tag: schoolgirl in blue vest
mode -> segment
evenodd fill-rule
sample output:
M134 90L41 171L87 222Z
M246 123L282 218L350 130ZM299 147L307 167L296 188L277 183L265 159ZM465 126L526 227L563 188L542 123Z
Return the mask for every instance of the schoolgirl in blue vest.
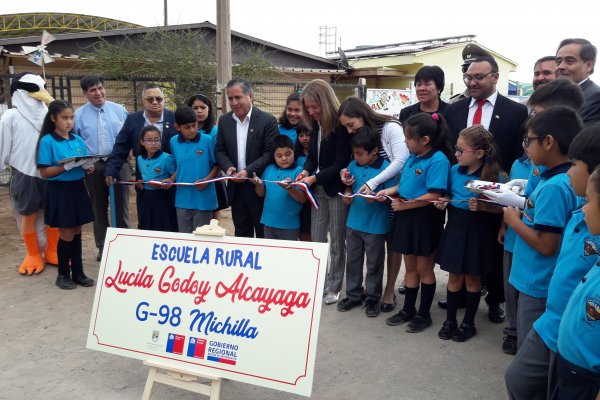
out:
M143 181L173 181L176 168L174 158L169 154L161 151L161 145L160 130L151 124L142 129L140 136L140 151L137 160L137 165ZM174 232L178 231L175 209L173 205L172 196L167 186L143 183L144 196L142 198L142 211L140 215L139 228L146 230L169 231Z
M501 207L477 200L477 195L469 191L465 186L470 180L480 180L496 182L506 182L506 175L502 172L497 150L492 134L480 125L473 125L460 132L454 154L459 162L450 169L450 195L451 203L442 200L435 205L441 209L448 207L448 220L438 248L435 259L442 269L449 272L447 291L447 313L446 320L438 334L440 339L461 342L467 341L477 333L474 321L481 297L481 275L492 273L499 265L501 249L497 240L502 218ZM460 290L466 282L465 313L462 323L458 327L457 320L457 310L460 297L465 294Z
M287 97L286 102L286 107L279 118L279 131L281 135L287 136L291 139L293 144L297 142L297 126L301 123L302 117L302 105L300 99L300 92L294 92ZM303 165L302 163L297 165Z
M95 282L84 274L82 259L82 244L81 231L82 225L93 221L94 217L90 199L84 183L85 167L88 171L93 171L93 164L82 160L76 160L61 164L58 161L73 157L87 155L85 142L72 132L74 124L74 111L71 105L63 100L55 100L50 105L42 126L37 152L38 158L37 165L41 176L47 180L44 202L44 218L46 224L59 229L59 238L57 247L58 261L58 276L55 284L62 289L74 289L78 285L90 287Z
M557 382L557 392L553 394L553 399L561 400L565 399L592 400L596 399L600 389L600 256L595 264L581 281L574 291L567 305L561 320L558 336L558 356L556 368ZM600 171L598 167L589 179L586 194L587 203L582 207L586 224L591 235L600 235Z
M386 324L394 326L410 321L407 332L421 332L432 324L430 309L434 297L436 285L433 256L437 248L443 230L445 211L437 209L432 202L437 200L447 192L451 153L448 141L448 128L442 114L419 113L410 117L406 122L404 128L405 140L410 153L402 171L399 185L379 192L378 196L386 195L399 196L399 200L392 201L392 208L394 212L389 242L391 251L403 254L406 268L405 286L406 290L403 309L386 320ZM415 306L420 283L421 289L421 300L418 312Z
M302 167L305 163L308 155L310 138L311 133L309 128L303 123L301 122L296 125L297 138L294 147L294 152L296 164ZM311 208L312 206L310 202L305 202L302 207L300 215L300 232L299 239L302 241L311 241Z

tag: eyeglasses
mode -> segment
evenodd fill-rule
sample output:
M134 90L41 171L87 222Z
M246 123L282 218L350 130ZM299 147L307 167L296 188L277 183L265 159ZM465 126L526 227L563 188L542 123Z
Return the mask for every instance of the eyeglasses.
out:
M149 96L144 98L148 103L154 103L155 101L158 103L162 103L164 99L163 97L157 96Z
M472 149L464 149L460 147L456 146L455 147L455 154L457 157L462 156L463 153L466 152L475 152L478 150Z
M161 140L159 139L143 139L143 142L149 144L157 144L161 142Z
M491 71L486 74L482 74L471 76L473 75L464 74L463 77L463 81L467 84L469 84L473 80L478 83L482 81L485 77L491 74L495 73L495 71Z
M524 148L528 149L530 146L532 141L536 140L540 141L546 138L543 136L529 137L527 136L523 139L522 143Z

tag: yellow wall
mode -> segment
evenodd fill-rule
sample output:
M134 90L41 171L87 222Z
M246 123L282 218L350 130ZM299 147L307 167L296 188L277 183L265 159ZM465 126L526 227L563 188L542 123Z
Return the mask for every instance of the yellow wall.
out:
M441 98L447 99L452 95L463 92L466 88L463 82L461 68L464 43L460 44L423 52L412 56L394 56L360 60L352 62L354 69L380 67L390 67L406 73L406 78L390 77L367 78L367 84L369 88L389 88L406 89L414 79L414 74L424 65L437 65L445 72L445 88ZM516 65L497 54L493 54L499 66L499 77L497 89L502 95L507 95L509 72L516 71Z

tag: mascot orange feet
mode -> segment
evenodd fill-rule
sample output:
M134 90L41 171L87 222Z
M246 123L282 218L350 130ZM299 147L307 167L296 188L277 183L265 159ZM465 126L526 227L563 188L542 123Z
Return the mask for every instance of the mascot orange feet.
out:
M17 271L21 274L31 275L34 273L40 273L44 270L45 266L45 262L39 250L37 238L37 234L34 230L33 232L23 233L23 239L26 246L27 254L23 262Z
M57 245L58 241L59 234L58 232L58 228L47 227L46 230L47 243L45 252L44 254L46 262L53 265L58 265Z

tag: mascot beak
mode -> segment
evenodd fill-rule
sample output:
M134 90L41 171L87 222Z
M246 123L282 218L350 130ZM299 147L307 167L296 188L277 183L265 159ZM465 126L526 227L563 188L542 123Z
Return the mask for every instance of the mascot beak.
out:
M39 91L31 93L29 93L30 96L35 99L43 102L47 105L53 101L54 101L54 99L49 93L46 89L40 89Z

